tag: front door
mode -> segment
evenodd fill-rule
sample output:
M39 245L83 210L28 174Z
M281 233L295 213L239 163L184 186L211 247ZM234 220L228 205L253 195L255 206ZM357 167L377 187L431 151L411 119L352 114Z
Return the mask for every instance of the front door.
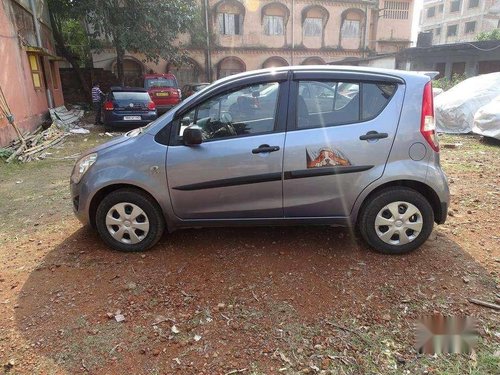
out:
M279 110L279 103L287 104L282 90L287 88L288 82L265 82L249 84L236 90L217 94L179 116L173 127L174 145L169 146L167 156L167 175L169 191L174 212L180 218L186 220L264 218L283 218L282 185L282 177L285 128L284 120L280 118L285 111ZM182 143L182 135L185 128L194 125L201 127L203 134L203 142L199 145L187 146Z
M356 199L365 187L378 178L382 176L396 132L405 87L394 80L366 81L352 73L347 79L334 74L328 77L303 72L295 74L292 88L291 103L296 103L295 110L289 113L296 118L287 134L284 159L284 217L344 217L349 215Z

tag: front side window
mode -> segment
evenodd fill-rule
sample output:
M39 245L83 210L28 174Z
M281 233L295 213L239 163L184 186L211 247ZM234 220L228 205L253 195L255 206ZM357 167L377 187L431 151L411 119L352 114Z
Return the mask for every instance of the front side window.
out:
M275 16L265 15L264 18L264 29L265 35L273 36L276 35L283 35L284 33L284 21L282 16Z
M322 34L322 19L320 18L306 18L303 25L304 31L304 36L321 36Z
M274 130L279 88L279 82L262 84L255 84L233 92L218 95L200 104L182 117L178 135L181 137L186 127L196 125L202 129L203 137L205 141L221 139L231 137L272 132Z

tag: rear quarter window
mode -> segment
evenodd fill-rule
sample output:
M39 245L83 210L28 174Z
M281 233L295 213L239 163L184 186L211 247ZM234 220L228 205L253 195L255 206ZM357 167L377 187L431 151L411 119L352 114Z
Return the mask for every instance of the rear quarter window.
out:
M369 120L378 116L389 102L393 95L396 90L396 84L378 83L363 83L362 96L362 106L361 110L362 112L361 119L364 121Z

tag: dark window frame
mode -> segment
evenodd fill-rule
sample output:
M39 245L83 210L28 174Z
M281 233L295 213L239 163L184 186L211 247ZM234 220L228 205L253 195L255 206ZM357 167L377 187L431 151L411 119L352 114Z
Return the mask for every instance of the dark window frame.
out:
M465 23L465 28L464 33L466 34L470 34L475 32L476 30L477 22L475 21L470 21ZM472 24L472 28L470 27Z
M480 1L481 0L469 0L468 5L468 9L476 8L479 7Z
M436 13L436 7L434 6L427 8L427 12L425 13L427 13L426 17L428 18L432 18L435 17Z
M458 35L458 24L453 24L455 25L448 25L447 28L447 37L454 37ZM450 30L452 30L452 28L455 28L455 30L454 34L450 34Z
M462 2L461 0L452 0L450 4L450 13L460 12L461 8Z

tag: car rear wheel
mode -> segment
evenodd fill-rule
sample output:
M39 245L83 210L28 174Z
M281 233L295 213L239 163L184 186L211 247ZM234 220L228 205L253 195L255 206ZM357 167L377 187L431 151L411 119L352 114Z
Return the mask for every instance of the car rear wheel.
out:
M361 233L366 242L377 251L387 254L403 254L415 250L424 243L432 232L434 217L433 209L427 199L415 190L408 188L398 187L383 190L370 199L360 214L359 227Z
M165 227L164 220L161 209L155 201L148 195L139 190L126 188L114 191L106 196L100 203L96 212L96 224L99 235L107 245L116 250L128 252L141 251L147 250L156 244L162 236Z

